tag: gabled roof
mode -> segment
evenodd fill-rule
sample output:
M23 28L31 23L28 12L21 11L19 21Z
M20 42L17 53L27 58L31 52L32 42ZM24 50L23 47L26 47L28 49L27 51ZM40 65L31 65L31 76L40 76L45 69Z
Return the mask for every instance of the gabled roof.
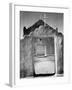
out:
M39 26L44 26L47 29L57 31L42 20L41 19L39 20L31 26L33 25L26 29L26 27L24 27L23 31L24 35L29 35L32 32L37 29L36 28L39 28ZM45 26L44 25L45 25Z

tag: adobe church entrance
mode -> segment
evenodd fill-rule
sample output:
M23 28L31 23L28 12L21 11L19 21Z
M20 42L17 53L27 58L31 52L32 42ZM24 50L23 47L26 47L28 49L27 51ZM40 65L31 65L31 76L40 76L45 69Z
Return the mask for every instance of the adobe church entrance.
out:
M55 74L56 72L56 66L55 62L56 64L55 59L55 48L54 37L33 37L33 59L34 73L35 76L49 76L50 74L50 76Z

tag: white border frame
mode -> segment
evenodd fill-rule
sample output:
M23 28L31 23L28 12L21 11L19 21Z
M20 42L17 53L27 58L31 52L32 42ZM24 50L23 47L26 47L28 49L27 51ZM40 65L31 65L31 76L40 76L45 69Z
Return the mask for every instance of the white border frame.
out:
M14 85L19 86L34 86L45 85L52 84L57 83L55 84L60 83L68 83L70 81L69 74L70 74L69 65L70 64L69 61L70 63L69 57L69 53L68 55L66 48L67 50L67 45L65 48L65 44L67 44L67 39L68 41L67 36L67 31L69 28L69 12L70 14L69 8L65 7L55 7L39 6L34 6L22 5L10 4L10 12L12 16L10 16L10 29L12 33L11 35L10 33L12 48L12 52L10 54L11 58L10 59L10 72L8 73L10 73L9 77L10 75L9 81L11 86L16 86ZM64 13L64 64L65 62L64 67L64 77L54 77L56 78L52 77L50 78L48 77L44 78L40 79L42 78L38 78L32 79L34 78L26 79L27 78L21 79L19 77L20 73L19 72L20 68L19 64L20 66L20 59L19 61L20 54L20 50L19 46L20 48L20 42L19 44L20 40L20 14L19 12L22 11L28 11L43 12L53 12L60 13Z

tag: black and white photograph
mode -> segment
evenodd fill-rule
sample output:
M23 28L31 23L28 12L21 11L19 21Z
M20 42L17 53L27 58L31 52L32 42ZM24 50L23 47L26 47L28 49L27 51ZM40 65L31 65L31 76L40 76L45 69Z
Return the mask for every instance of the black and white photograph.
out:
M26 11L20 11L20 79L31 77L31 78L42 77L63 77L64 75L64 21L63 23L64 19L64 13L47 12L42 12Z

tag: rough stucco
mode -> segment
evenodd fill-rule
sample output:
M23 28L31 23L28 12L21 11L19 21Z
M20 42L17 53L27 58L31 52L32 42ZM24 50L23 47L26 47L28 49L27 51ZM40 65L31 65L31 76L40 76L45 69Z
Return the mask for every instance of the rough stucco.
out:
M33 74L33 70L32 59L32 51L31 53L32 49L32 43L31 45L32 40L31 42L32 39L28 37L26 37L22 40L21 40L20 44L21 42L20 47L20 65L21 77L30 76L34 75Z
M64 73L64 69L63 71L64 68L64 64L63 53L63 36L58 35L57 40L57 73L59 74L63 74Z

